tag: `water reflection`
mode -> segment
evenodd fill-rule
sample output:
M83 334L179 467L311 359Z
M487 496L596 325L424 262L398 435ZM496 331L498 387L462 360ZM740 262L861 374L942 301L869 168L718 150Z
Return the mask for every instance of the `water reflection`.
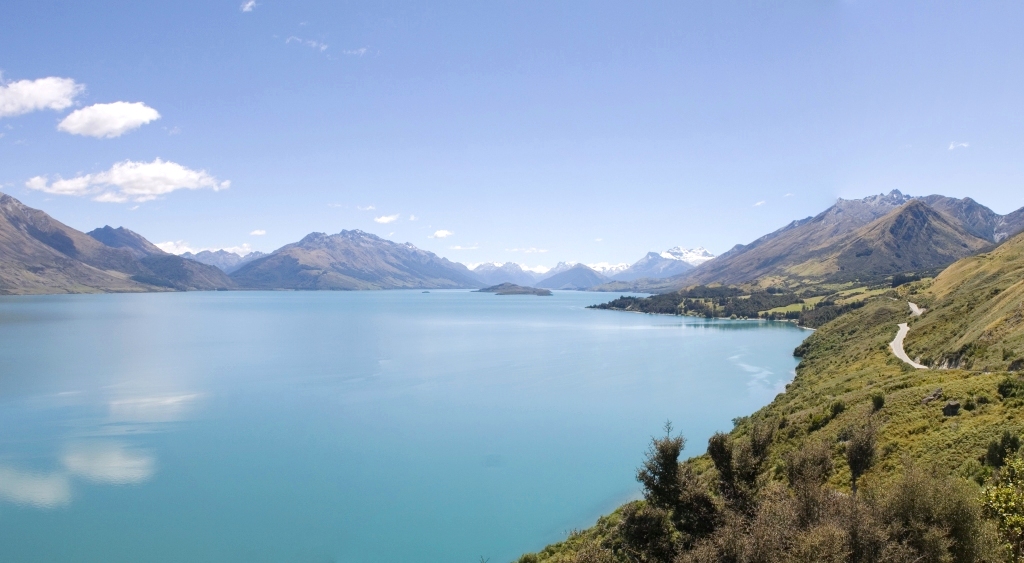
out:
M49 471L28 470L9 463L0 465L0 501L40 509L52 509L67 505L72 502L76 485L88 484L117 486L138 485L151 479L157 472L157 461L153 453L121 438L112 439L109 434L120 434L160 431L169 423L183 421L201 393L144 394L126 396L115 388L107 387L94 402L83 399L91 393L63 392L45 397L32 397L24 400L36 409L65 411L70 408L80 413L69 426L61 426L61 435L52 437L53 441L62 445L56 448L50 463L57 469ZM20 452L0 452L0 458L7 457ZM112 390L119 397L110 399Z
M94 482L116 485L135 484L148 480L155 471L155 459L149 454L122 443L106 442L84 444L76 444L69 447L62 457L62 464L69 473Z
M71 485L67 475L63 473L56 473L46 474L24 471L0 465L0 499L17 504L26 505L38 508L53 508L67 504L71 498Z
M728 358L730 362L749 374L748 388L754 391L770 391L776 394L784 392L787 382L795 377L795 371L789 373L787 378L778 377L771 369L765 366L760 366L752 365L743 361L743 355L735 355Z
M111 422L120 423L163 423L179 421L183 419L190 404L201 396L194 393L171 395L130 397L113 400L109 404L109 413Z

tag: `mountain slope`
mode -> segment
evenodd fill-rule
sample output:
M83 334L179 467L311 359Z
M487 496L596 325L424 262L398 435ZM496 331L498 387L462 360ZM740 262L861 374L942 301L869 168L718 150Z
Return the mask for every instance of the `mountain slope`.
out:
M538 279L530 272L525 271L517 263L507 262L499 266L493 263L487 263L481 264L472 270L473 274L483 282L488 285L497 285L503 283L510 283L522 286L530 286Z
M614 281L632 281L642 278L666 278L679 275L694 269L693 265L681 259L664 257L663 253L648 252L648 254L633 264L626 270L610 277Z
M0 294L24 294L156 291L170 289L186 290L227 288L234 285L224 274L212 267L190 263L178 257L164 253L139 235L126 229L105 227L86 234L60 223L42 211L30 208L9 196L0 194Z
M186 253L179 255L183 258L216 267L228 275L247 263L268 255L262 252L255 251L242 256L233 252L229 252L225 250L217 250L215 251L205 250L197 253L186 252Z
M716 257L704 248L700 247L689 249L683 249L679 245L659 254L666 259L680 260L695 267Z
M115 229L108 225L86 233L91 237L111 248L123 248L131 252L133 256L140 259L155 254L163 254L164 252L140 235L123 227Z
M989 241L970 234L959 221L933 209L921 200L913 200L886 216L857 231L829 257L829 261L833 260L838 270L832 277L844 279L868 278L909 271L921 271L944 267L963 257L973 254L990 245Z
M584 264L576 264L576 265L558 272L536 283L535 287L550 289L577 290L591 288L602 284L610 280Z
M145 291L154 290L153 286L132 280L131 276L146 273L145 269L128 250L111 248L88 236L57 221L42 211L30 208L8 195L0 195L0 294L17 294Z
M231 288L235 285L223 272L215 267L191 261L175 255L166 253L137 233L123 227L113 228L106 226L89 232L88 235L109 247L127 250L141 263L142 271L133 275L133 280L152 285L180 290L210 290Z
M348 290L416 288L478 288L484 285L464 266L419 249L410 244L398 244L359 230L351 230L332 235L313 233L299 241L281 248L269 255L250 262L231 274L231 278L241 287L259 289Z
M733 284L765 279L772 281L801 281L844 280L897 273L925 268L940 268L995 242L995 224L1006 221L1001 215L990 221L981 209L951 198L913 198L894 191L887 195L874 196L860 200L843 200L817 216L794 222L747 245L739 245L728 252L675 279L678 285L721 283ZM959 215L961 219L930 207L928 201ZM935 248L931 248L931 236L936 236ZM893 213L903 213L900 217L885 218ZM991 239L978 236L991 232Z
M939 195L931 195L920 199L934 209L955 218L961 222L966 230L976 236L994 242L1000 242L1024 230L1024 208L1004 216L998 214L970 198L957 199Z
M905 346L911 357L920 357L922 363L932 366L961 367L979 371L1024 370L1024 232L989 252L959 261L942 272L928 290L922 303L928 308L927 313L913 322Z

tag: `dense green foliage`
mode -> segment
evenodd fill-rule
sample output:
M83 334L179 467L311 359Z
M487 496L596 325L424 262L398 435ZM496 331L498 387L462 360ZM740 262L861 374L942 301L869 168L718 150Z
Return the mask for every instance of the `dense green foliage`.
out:
M1015 562L1021 561L1024 556L1024 460L1017 458L1010 461L1008 465L1002 470L995 484L985 491L984 504L986 512L996 521L1001 536L1011 554L1011 560Z
M735 287L714 287L698 286L684 291L655 295L643 298L623 296L610 302L593 306L592 308L663 314L692 315L706 317L759 318L761 312L803 302L795 293L774 289L745 292Z
M907 464L892 483L873 486L857 496L844 495L826 485L834 470L832 450L845 448L852 466L874 458L874 421L864 421L847 443L830 444L819 440L785 454L781 479L766 480L762 477L777 424L766 420L751 427L749 436L733 437L718 433L709 441L708 454L714 465L702 474L692 470L700 461L677 462L684 440L667 429L666 436L653 440L637 477L644 488L644 500L630 503L586 532L574 533L566 542L520 558L518 563L622 563L803 562L810 561L907 563L921 561L960 563L1003 560L1005 551L998 540L992 522L985 520L976 485ZM1021 494L1020 484L1006 479L987 493L985 510L996 515L1004 539L1023 538L1016 500Z
M644 297L622 296L607 303L591 306L591 308L658 314L687 315L709 318L755 318L796 321L802 326L816 328L848 312L864 306L865 301L859 298L844 303L840 294L820 290L806 289L799 293L775 287L747 291L734 287L714 287L698 286L686 290ZM806 299L826 294L824 299L814 304L804 304ZM789 306L802 304L798 309Z

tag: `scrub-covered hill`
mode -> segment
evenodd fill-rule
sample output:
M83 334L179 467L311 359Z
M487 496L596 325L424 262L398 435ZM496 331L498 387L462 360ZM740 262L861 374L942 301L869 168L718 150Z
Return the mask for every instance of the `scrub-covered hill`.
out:
M912 357L920 357L923 364L939 367L964 367L975 371L1024 370L1024 235L1018 235L992 251L957 262L936 278L922 303L932 309L913 324L905 346Z

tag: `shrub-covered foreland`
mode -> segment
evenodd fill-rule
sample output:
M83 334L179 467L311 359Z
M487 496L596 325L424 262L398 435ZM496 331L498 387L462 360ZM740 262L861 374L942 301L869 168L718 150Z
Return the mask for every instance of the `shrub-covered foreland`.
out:
M859 302L821 325L795 352L801 359L795 380L772 403L709 440L706 454L681 461L685 441L670 428L652 444L636 475L645 496L600 519L595 526L520 559L520 563L889 561L894 562L1022 561L1024 546L1024 463L1020 456L1020 437L1024 429L1024 383L1018 371L1024 325L1017 317L1024 306L1024 236L1019 236L991 252L956 263L934 279L904 283L862 296ZM909 353L949 369L914 369L895 358L888 346L900 323L910 322ZM921 317L911 317L908 299L929 308Z
M622 296L609 302L592 306L590 308L645 313L693 316L709 318L758 319L795 321L802 326L816 328L852 310L863 306L866 300L886 292L891 288L905 285L913 277L898 275L872 285L864 285L856 283L817 285L800 288L744 286L697 286L677 291L644 297Z

